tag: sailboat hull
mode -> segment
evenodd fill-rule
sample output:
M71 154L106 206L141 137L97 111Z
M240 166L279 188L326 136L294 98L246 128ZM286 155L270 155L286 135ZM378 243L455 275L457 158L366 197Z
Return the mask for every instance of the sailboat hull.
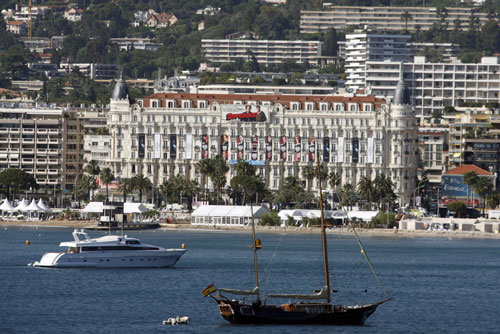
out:
M280 306L270 305L247 304L234 300L222 299L216 298L220 312L224 319L233 324L309 324L336 325L363 325L368 317L376 310L379 305L386 301L360 306L345 306L320 303L305 303L287 304Z

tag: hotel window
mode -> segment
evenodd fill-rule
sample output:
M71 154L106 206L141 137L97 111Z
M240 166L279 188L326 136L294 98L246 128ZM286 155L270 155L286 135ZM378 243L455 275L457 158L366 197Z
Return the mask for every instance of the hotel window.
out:
M322 103L321 106L321 110L323 111L327 111L328 109L328 103Z
M168 132L168 130L169 129L165 128L163 130L163 135L166 136L167 136Z
M371 104L364 104L364 111L371 111Z
M335 107L335 111L343 111L344 107L343 109L343 104L336 104Z
M158 105L157 101L152 101L152 108L157 108L158 106Z
M133 164L131 167L131 172L135 174L136 172L136 166Z
M135 152L131 152L131 158L134 159L135 159ZM134 171L134 173L135 173L135 172Z
M291 109L295 111L299 110L299 103L296 102L292 102L291 105Z
M312 103L307 103L306 106L306 110L308 111L312 111L314 108L314 104Z
M135 116L134 114L133 118L133 122L137 122L138 119L136 114Z
M147 173L150 174L151 174L151 169L152 171L151 166L152 165L147 165Z
M200 101L199 100L198 105L200 109L205 108L206 108L206 102L204 101Z
M168 101L167 106L167 108L174 108L174 102L172 101Z

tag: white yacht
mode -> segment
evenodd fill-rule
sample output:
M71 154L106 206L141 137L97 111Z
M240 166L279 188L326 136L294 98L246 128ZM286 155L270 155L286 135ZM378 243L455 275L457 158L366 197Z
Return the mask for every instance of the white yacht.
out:
M94 239L91 239L85 231L75 229L73 232L74 241L60 243L59 247L68 247L67 252L53 252L45 253L40 260L29 264L34 267L56 267L60 268L79 267L98 268L111 267L125 267L129 268L146 267L173 267L176 263L186 251L185 246L179 249L168 249L156 246L141 243L140 240L126 236L109 235Z

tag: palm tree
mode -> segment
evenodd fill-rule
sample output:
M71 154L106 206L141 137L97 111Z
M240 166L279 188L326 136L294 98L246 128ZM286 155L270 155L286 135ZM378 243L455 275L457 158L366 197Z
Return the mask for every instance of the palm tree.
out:
M328 183L331 188L333 191L335 196L333 198L334 201L337 202L340 200L339 189L339 188L342 184L342 180L340 172L332 171L328 177Z
M209 175L214 185L217 190L217 203L220 204L220 200L222 197L222 191L227 181L226 174L229 170L229 166L228 166L226 161L221 155L217 155L216 157L212 159L213 168L210 175Z
M143 191L150 189L151 189L152 185L151 181L147 177L142 174L138 174L133 177L132 181L133 185L133 188L139 191L139 201L142 202L142 197Z
M394 184L390 178L384 174L380 174L375 178L373 182L375 190L374 198L379 204L379 209L384 207L384 204L393 202L397 197L394 192Z
M405 23L405 31L409 30L407 29L408 21L409 20L413 19L413 16L407 11L405 11L405 12L401 14L400 20L403 21L404 19Z
M471 172L466 172L463 176L463 183L467 185L467 205L469 205L469 191L471 191L473 186L476 184L479 178L477 173L474 171L469 171ZM472 196L472 191L471 194ZM473 200L473 195L472 198Z
M493 186L490 179L486 177L479 177L478 181L473 185L473 190L479 195L483 202L483 214L484 216L485 206L485 199L487 194L492 190Z
M342 206L350 206L350 210L352 211L352 206L356 204L356 194L354 185L353 185L349 183L345 183L341 191L341 202Z
M121 179L121 180L118 187L118 191L122 192L123 196L123 202L125 203L127 198L127 194L132 192L133 190L133 188L132 179L131 179L123 178L125 179Z
M198 170L202 175L202 190L205 196L205 200L207 199L206 192L206 186L208 179L207 181L208 176L212 174L213 170L213 163L212 159L203 159L196 163L196 167Z
M357 188L357 192L360 197L368 203L368 208L371 209L372 204L374 196L374 188L372 180L368 177L367 178L366 176L361 178L358 184Z
M316 177L317 173L317 171L314 165L311 164L311 165L304 166L302 170L302 177L307 180L307 190L310 191L311 187L312 180Z
M114 176L110 168L104 168L104 169L100 171L100 178L101 182L105 185L106 189L106 203L109 203L109 200L108 185L114 180Z
M99 174L100 172L100 168L97 161L95 160L91 160L87 165L85 168L85 172L91 176L93 178L94 182L95 185L91 187L92 193L92 199L94 196L93 191L97 189L96 178ZM89 195L90 197L90 192Z

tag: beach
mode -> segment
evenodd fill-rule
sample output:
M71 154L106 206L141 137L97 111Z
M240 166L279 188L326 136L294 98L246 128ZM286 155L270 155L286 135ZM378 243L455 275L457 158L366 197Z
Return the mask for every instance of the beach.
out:
M356 228L356 232L361 236L394 237L414 237L437 238L477 238L500 239L500 233L491 233L478 231L472 232L457 231L417 230L384 229L380 228L374 229ZM38 221L26 221L22 220L0 221L0 226L9 227L50 227L73 228L91 228L96 226L96 220L56 220ZM159 225L161 229L182 230L215 231L251 231L251 226L226 226L192 225L188 223L180 224L163 223ZM279 233L302 234L320 234L320 227L295 227L289 226L285 227L273 226L256 226L256 233ZM332 229L327 229L327 234L348 235L353 235L352 228L337 227Z

